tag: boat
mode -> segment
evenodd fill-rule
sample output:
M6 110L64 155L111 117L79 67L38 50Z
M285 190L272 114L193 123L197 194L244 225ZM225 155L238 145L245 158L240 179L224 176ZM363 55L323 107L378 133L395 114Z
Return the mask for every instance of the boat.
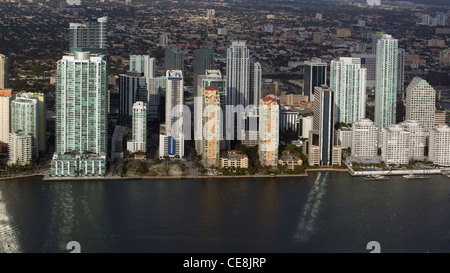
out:
M429 177L417 175L411 174L406 174L408 175L403 175L403 177L409 180L422 179L429 179Z
M389 178L385 176L381 175L368 175L368 176L363 179L370 181L379 180L388 180Z

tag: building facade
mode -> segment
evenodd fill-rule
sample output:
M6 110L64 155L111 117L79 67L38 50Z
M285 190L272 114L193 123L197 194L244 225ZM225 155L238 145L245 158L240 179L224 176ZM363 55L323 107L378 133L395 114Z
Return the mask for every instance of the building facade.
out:
M9 142L10 124L10 104L12 93L12 89L0 89L0 142L7 143Z
M11 101L11 132L15 132L20 131L25 135L31 135L32 139L31 149L33 157L38 158L39 136L39 128L40 126L38 118L38 100L28 95L18 95L15 99Z
M141 101L139 101L133 104L132 123L132 136L131 141L127 141L127 150L131 153L141 152L146 153L147 151L147 104Z
M31 163L32 159L32 136L29 134L27 134L20 130L9 134L9 158L8 165L16 164L21 165L25 165Z
M226 66L227 74L226 73L227 81L226 80L227 88L226 86L227 93L227 105L241 105L245 108L249 103L250 75L250 59L249 50L246 46L246 41L232 41L231 45L227 51L227 62Z
M4 89L8 88L9 71L8 67L9 69L8 57L2 54L0 54L0 89Z
M259 119L260 117L259 127L259 144L258 148L259 154L259 158L262 166L277 166L278 162L279 133L279 126L280 112L278 103L277 98L273 95L268 95L260 100Z
M352 123L365 117L366 107L366 77L367 69L361 67L361 59L355 58L342 57L335 61L336 60L331 61L330 82L330 87L335 93L336 98L335 121L337 122Z
M423 126L418 122L414 120L407 120L399 124L404 127L407 132L409 132L409 142L408 146L409 160L422 161L424 160L424 150L426 142L425 135L425 131Z
M418 77L415 77L407 88L406 95L406 114L405 116L406 120L415 120L419 122L423 126L425 130L430 130L434 127L435 119L435 106L436 92L430 84L426 81Z
M362 119L354 123L353 122L352 133L352 139L351 154L352 156L361 157L365 156L374 157L378 155L378 128L372 120L366 119Z
M85 20L83 24L79 23L70 23L69 30L69 47L71 52L78 51L89 51L92 53L97 53L106 54L107 48L107 35L108 17L102 17L100 18L89 18Z
M103 176L106 170L107 140L107 104L108 100L107 93L108 89L107 82L107 64L104 55L91 54L87 52L76 51L74 54L66 55L58 62L56 84L56 148L51 165L51 176Z
M304 75L304 95L309 97L309 101L314 103L314 97L315 87L319 87L327 84L327 63L321 61L321 59L313 59L313 60L305 62Z
M184 52L177 46L173 44L171 44L165 47L165 70L177 70L184 71Z
M119 75L119 81L120 79L119 88L120 105L119 110L119 123L122 125L126 125L131 126L133 109L133 105L138 101L147 102L147 97L148 93L146 84L147 80L143 73L139 72L132 72L128 71L127 74L123 74Z
M375 122L380 130L396 122L396 112L398 73L398 40L391 37L393 36L384 34L377 42L377 52L376 75L375 100Z
M209 70L213 70L214 68L214 51L215 50L211 49L201 48L203 49L198 49L194 51L194 69L193 73L194 87L194 94L198 93L197 89L198 87L198 76L202 75L206 75L206 71Z
M410 159L409 154L409 144L410 132L406 131L404 127L397 124L393 124L389 126L382 129L382 157L383 161L387 164L393 164L397 165L402 164L408 164Z
M220 104L219 88L215 86L208 86L204 89L203 100L203 111L202 115L203 119L202 124L203 137L202 142L202 159L204 167L207 168L218 167L220 162L219 163L220 149L220 141L223 134L222 129L222 118Z
M437 165L450 166L450 127L446 125L438 125L433 128L430 132L429 149L429 153L428 160L433 162L433 164Z

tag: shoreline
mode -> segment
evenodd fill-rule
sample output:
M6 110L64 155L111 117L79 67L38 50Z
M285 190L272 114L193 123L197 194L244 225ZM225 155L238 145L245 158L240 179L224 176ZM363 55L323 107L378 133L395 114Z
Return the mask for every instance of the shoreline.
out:
M43 181L57 182L58 181L93 181L112 180L110 181L119 180L174 180L211 179L256 178L295 178L308 177L310 172L346 172L353 177L363 177L368 175L377 174L391 176L396 176L413 173L413 174L440 175L444 175L445 169L426 170L428 171L420 170L415 170L375 171L354 171L349 168L344 169L322 168L313 168L309 169L306 169L305 173L299 174L290 174L268 175L250 175L228 176L223 175L211 176L146 176L124 177L115 176L93 177L58 177L52 178L41 173L4 178L0 178L0 181L9 180L14 180L39 176L43 177Z

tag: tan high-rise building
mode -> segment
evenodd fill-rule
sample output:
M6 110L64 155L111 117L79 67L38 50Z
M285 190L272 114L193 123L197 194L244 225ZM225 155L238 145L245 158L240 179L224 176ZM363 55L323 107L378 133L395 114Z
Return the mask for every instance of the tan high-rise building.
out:
M219 88L215 86L208 86L204 89L203 96L202 127L203 136L202 143L202 160L205 168L217 167L219 165L220 147L220 138L222 134L221 125L222 125L221 118L220 98L219 93Z
M260 161L262 166L277 166L278 162L279 131L279 121L280 111L276 96L269 95L260 100L259 117L259 144L258 148Z
M12 94L12 90L10 89L0 89L0 142L7 143L9 142L10 124L10 103Z

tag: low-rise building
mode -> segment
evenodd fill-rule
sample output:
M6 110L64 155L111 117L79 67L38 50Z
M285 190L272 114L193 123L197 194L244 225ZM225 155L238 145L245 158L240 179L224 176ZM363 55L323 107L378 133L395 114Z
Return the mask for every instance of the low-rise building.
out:
M295 155L290 153L287 149L286 151L283 151L278 163L283 166L287 165L288 167L288 169L294 170L296 166L300 166L303 165L303 161Z
M248 168L248 156L243 154L238 151L234 150L231 150L227 152L227 156L221 158L221 168L227 167L244 168Z

